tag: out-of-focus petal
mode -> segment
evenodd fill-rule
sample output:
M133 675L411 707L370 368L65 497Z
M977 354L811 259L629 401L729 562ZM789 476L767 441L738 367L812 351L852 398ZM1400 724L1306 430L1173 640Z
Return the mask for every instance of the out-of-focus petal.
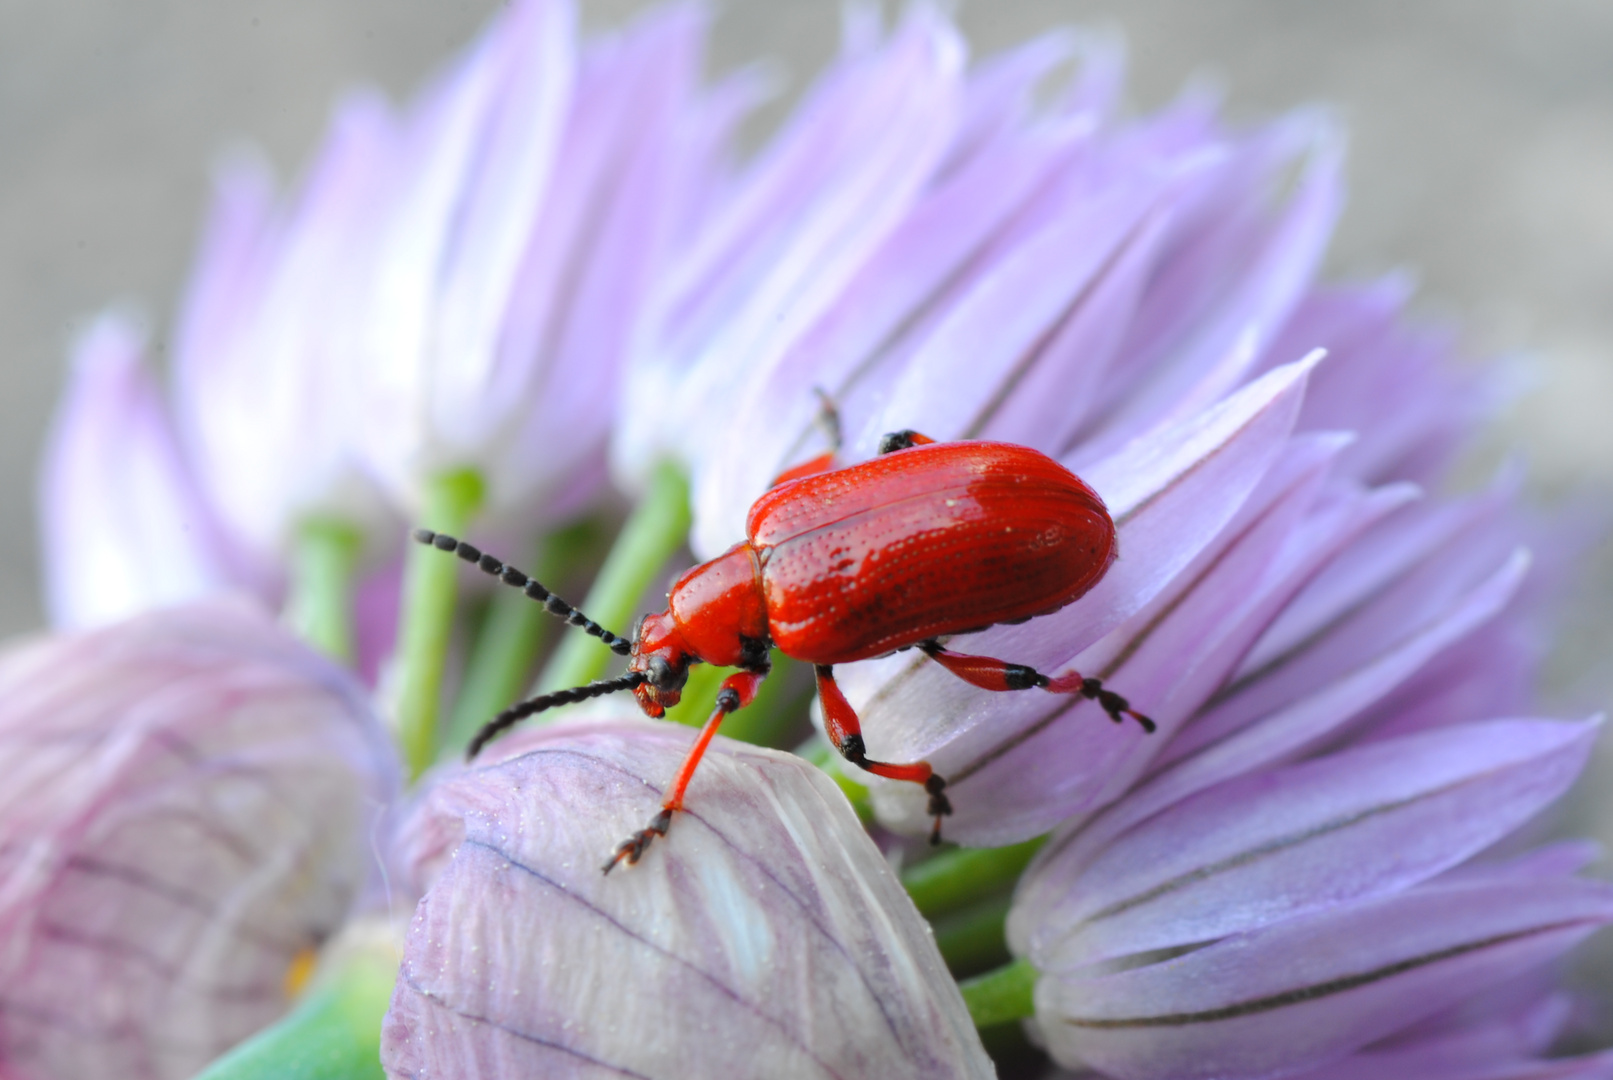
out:
M1081 1062L1119 1080L1190 1080L1197 1077L1267 1077L1321 1066L1472 995L1476 987L1491 985L1546 963L1613 918L1613 890L1601 883L1562 880L1436 885L1289 920L1141 968L1089 978L1050 977L1037 984L1039 1027L1059 1061Z
M127 317L106 313L85 330L74 347L72 379L56 417L45 454L39 493L43 536L46 606L52 623L64 629L110 623L146 609L178 603L224 589L235 583L228 553L209 508L196 489L153 380L143 363L144 333Z
M494 504L511 506L549 498L583 472L597 474L619 394L622 368L643 332L644 315L657 284L676 267L709 167L723 141L703 128L723 121L713 114L737 107L732 101L703 99L698 88L707 19L699 9L685 6L656 11L618 37L590 43L581 59L573 102L557 153L560 161L514 285L501 339L499 375L480 388L490 408L531 399L542 404L509 409L509 451L492 459L488 471Z
M0 753L7 778L0 802L0 1058L51 1077L185 1077L287 1008L287 977L300 958L338 928L367 872L376 812L396 790L396 767L387 739L354 680L245 607L192 606L146 616L89 634L53 639L9 654L0 665Z
M417 912L383 1039L383 1059L391 1075L690 1077L694 1076L913 1077L990 1076L992 1071L928 930L834 786L819 771L788 755L717 740L689 789L688 806L638 864L603 876L599 867L614 845L657 811L664 786L693 738L691 731L633 720L549 728L507 740L495 763L441 778L425 797L417 858L439 871Z
M378 194L396 166L395 121L385 103L371 93L350 94L336 112L320 156L288 207L271 207L267 180L238 163L223 170L218 181L217 205L188 294L175 357L175 401L184 442L210 501L233 532L266 561L277 561L301 519L320 514L372 530L387 518L376 485L359 467L356 447L359 387L356 381L356 321L362 314L363 251ZM255 209L255 223L241 206Z
M480 465L507 432L510 413L531 404L530 355L514 373L500 370L500 337L521 266L555 169L555 155L572 95L575 73L572 6L564 0L523 0L504 11L479 41L404 114L394 183L384 194L370 242L361 361L364 388L363 437L367 458L403 506L417 511L421 481L439 469ZM508 389L513 377L523 393L489 393Z

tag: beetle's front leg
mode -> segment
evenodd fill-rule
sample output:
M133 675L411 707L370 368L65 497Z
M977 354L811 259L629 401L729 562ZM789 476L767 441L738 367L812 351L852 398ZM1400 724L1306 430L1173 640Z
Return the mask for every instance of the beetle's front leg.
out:
M656 836L667 835L673 812L682 809L686 789L700 761L726 715L752 703L768 671L738 671L725 679L718 693L715 707L684 760L668 792L661 809L645 828L618 845L613 855L602 868L606 875L623 860L630 864L636 863Z
M1157 729L1153 720L1131 708L1126 698L1106 688L1099 679L1085 677L1073 671L1051 678L1026 665L1014 664L994 658L955 653L932 640L921 643L919 647L954 675L976 687L992 691L1015 691L1039 688L1058 694L1079 694L1098 703L1114 722L1119 723L1129 714L1150 734Z
M928 812L935 818L930 843L939 844L942 817L952 813L951 804L944 792L946 781L926 762L898 765L870 760L867 756L858 717L840 690L829 665L815 665L819 696L823 709L827 734L834 746L848 761L873 774L897 780L904 780L921 784L930 795Z

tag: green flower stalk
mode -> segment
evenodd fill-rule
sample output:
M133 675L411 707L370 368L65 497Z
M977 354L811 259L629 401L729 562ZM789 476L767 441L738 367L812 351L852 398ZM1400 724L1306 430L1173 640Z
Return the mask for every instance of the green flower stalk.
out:
M501 587L494 593L478 630L441 750L445 758L461 754L480 728L500 711L520 699L527 689L532 665L546 643L562 628L542 606L516 590ZM534 577L542 582L559 583L592 560L592 553L604 544L603 529L596 519L586 519L547 534L540 542L532 564Z
M355 658L354 597L355 572L363 546L363 533L352 524L331 518L315 518L305 521L294 534L289 593L284 615L286 622L307 641L338 661L351 663Z
M429 547L411 544L407 558L400 619L399 672L394 700L397 736L410 780L416 779L436 758L443 678L458 592L459 561ZM484 500L485 488L479 476L468 469L439 475L426 485L426 504L422 516L424 523L435 530L462 535Z

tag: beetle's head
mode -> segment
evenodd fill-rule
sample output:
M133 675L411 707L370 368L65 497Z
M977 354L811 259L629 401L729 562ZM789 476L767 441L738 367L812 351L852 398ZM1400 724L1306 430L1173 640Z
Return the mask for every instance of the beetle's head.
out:
M679 703L693 657L669 611L661 614L646 614L641 620L637 629L628 670L645 675L645 680L633 689L643 713L653 718L662 717L667 709Z

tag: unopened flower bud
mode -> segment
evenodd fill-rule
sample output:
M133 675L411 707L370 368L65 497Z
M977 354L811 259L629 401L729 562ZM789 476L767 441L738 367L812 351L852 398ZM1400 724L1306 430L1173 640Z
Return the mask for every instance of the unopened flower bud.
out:
M374 812L394 791L396 767L384 735L353 680L248 608L211 605L164 611L88 634L50 639L8 654L0 669L0 904L0 1069L51 1077L183 1078L281 1013L320 943L341 925L366 872Z

